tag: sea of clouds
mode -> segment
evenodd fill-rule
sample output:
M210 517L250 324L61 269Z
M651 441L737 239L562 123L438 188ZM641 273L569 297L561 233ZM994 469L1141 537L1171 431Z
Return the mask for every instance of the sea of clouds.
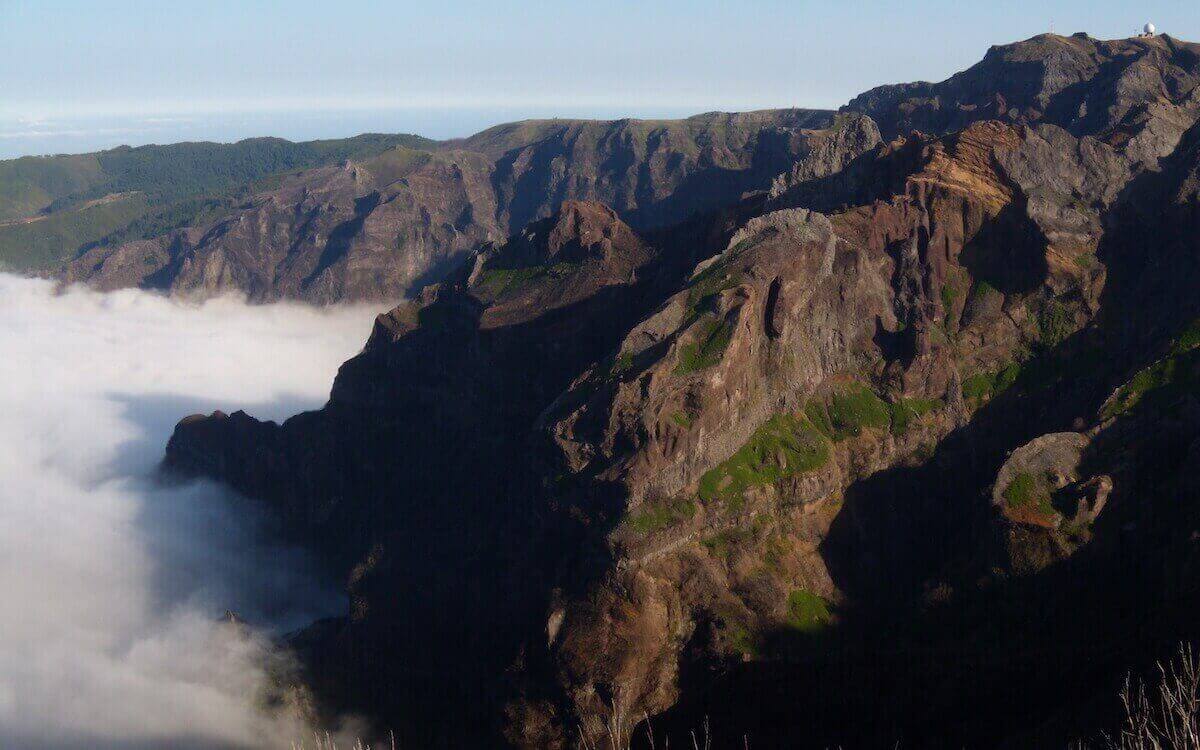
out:
M324 403L338 366L362 347L375 311L360 307L323 310L293 305L251 306L229 298L192 305L136 290L102 294L76 287L59 294L51 283L0 274L0 748L287 747L306 731L294 714L261 710L267 639L344 607L336 591L298 551L270 542L252 504L209 483L165 484L155 474L175 421L189 413L243 409L259 417L279 420ZM218 622L225 610L235 611L253 627L248 637Z

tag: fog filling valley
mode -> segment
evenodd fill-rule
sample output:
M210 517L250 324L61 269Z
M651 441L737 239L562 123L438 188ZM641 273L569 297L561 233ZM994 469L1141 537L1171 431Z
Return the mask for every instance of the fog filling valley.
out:
M53 283L0 274L0 645L0 748L195 746L199 747L286 746L304 730L293 717L260 711L267 676L262 666L268 638L340 609L339 594L298 551L268 542L252 506L209 483L166 484L155 475L175 421L191 413L243 409L258 417L278 420L324 403L338 366L362 347L375 311L360 306L324 310L287 304L252 306L227 298L193 305L134 290L103 294L77 287L57 295ZM227 609L235 612L253 626L249 638L218 622Z

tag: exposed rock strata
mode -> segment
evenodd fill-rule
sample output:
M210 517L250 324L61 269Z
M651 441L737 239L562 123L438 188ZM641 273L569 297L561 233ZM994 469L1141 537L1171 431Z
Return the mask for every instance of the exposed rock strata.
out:
M737 114L713 113L675 121L528 121L495 127L467 139L443 143L432 153L400 147L369 159L285 176L282 187L254 195L230 215L204 226L187 227L151 240L95 247L65 267L64 280L85 281L105 289L140 285L198 298L237 291L259 301L289 298L319 303L360 300L395 301L446 275L483 241L499 241L553 212L566 200L599 200L608 205L632 225L642 229L669 225L737 200L746 192L767 190L773 178L818 146L824 160L835 166L841 146L824 144L832 113L806 110L778 110Z
M764 192L671 227L641 233L603 204L575 203L478 254L471 265L379 318L364 353L342 366L327 407L277 425L224 414L182 421L167 450L168 467L222 478L272 505L349 577L350 614L304 637L318 691L374 713L424 746L505 739L520 747L568 747L601 734L613 716L658 715L660 731L687 728L706 714L726 740L814 745L1026 746L1061 740L1062 725L1029 726L1086 705L1088 692L1165 642L1193 633L1179 602L1195 600L1196 459L1200 439L1197 233L1200 229L1197 85L1200 49L1169 39L1118 41L1043 37L992 51L982 64L946 82L875 90L851 104L883 124L884 143L866 117L842 118ZM1135 602L1152 620L1105 615ZM1063 675L1079 675L1077 691L1063 690Z

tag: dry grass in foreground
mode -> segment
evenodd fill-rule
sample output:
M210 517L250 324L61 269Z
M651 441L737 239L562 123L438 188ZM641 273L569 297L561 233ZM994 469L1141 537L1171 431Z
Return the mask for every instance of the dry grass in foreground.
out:
M1200 660L1191 644L1181 644L1178 651L1170 661L1157 663L1158 677L1155 686L1149 690L1143 681L1127 676L1121 695L1124 716L1121 729L1116 735L1105 735L1099 745L1102 750L1200 750Z
M1120 694L1123 714L1120 730L1115 734L1103 734L1097 743L1073 742L1073 750L1200 750L1200 657L1190 644L1181 644L1176 654L1169 660L1156 663L1158 676L1151 685L1128 674ZM579 738L581 750L631 750L635 725L644 726L650 750L657 750L649 719L645 715L642 722L632 721L617 709L605 723L600 736L591 736L581 728ZM393 735L388 742L372 745L358 739L348 746L327 733L314 735L312 744L291 742L290 750L398 750ZM691 732L683 750L712 750L711 733L706 719L701 732ZM744 736L741 750L750 750L749 738ZM663 750L670 750L669 739Z

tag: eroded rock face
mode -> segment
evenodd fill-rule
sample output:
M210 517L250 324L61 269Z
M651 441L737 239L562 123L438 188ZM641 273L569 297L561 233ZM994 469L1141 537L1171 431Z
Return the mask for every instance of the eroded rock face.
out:
M1016 359L1042 337L1029 310L1063 297L1074 300L1065 327L1073 332L1103 288L1103 275L1051 262L1060 249L1041 229L1033 195L1046 205L1057 198L1036 179L1006 166L1035 160L1054 169L1039 131L981 122L950 138L893 143L866 157L881 172L911 169L894 196L826 215L799 207L770 211L743 221L719 256L701 264L683 289L632 330L613 356L626 365L616 378L602 365L577 381L542 419L572 472L621 487L627 501L626 520L609 538L621 561L616 589L633 588L639 576L691 582L657 604L672 615L673 642L625 616L566 618L586 641L610 654L622 644L638 653L680 649L703 632L708 654L736 655L752 650L745 638L794 628L794 599L836 603L846 598L829 549L832 527L852 487L899 465L926 460L925 452L996 394L962 386ZM606 700L633 712L660 712L676 699L676 660L667 659L657 672L586 674L570 684L581 716L602 716ZM1092 221L1076 250L1094 252L1100 233L1086 234L1095 216L1080 209ZM1065 175L1083 171L1069 150L1057 167ZM761 560L786 560L764 571Z
M1005 518L1015 522L1054 529L1063 524L1063 516L1054 505L1052 496L1072 484L1079 482L1078 469L1083 451L1088 443L1086 436L1076 433L1058 433L1040 437L1017 449L1003 465L996 479L992 494L992 501Z
M1044 34L1025 41L991 48L980 63L940 83L914 83L882 86L859 95L845 109L875 118L886 138L914 130L936 134L955 132L976 121L995 120L1021 124L1050 123L1077 135L1105 135L1114 146L1139 141L1130 154L1141 161L1146 151L1164 155L1187 127L1196 104L1197 64L1195 45L1166 36L1102 41L1081 34L1070 37Z
M739 200L743 193L768 189L773 178L818 146L822 160L837 164L836 150L824 144L833 113L807 110L781 110L739 114L714 113L677 121L531 121L496 127L465 140L447 142L433 154L398 148L362 162L310 170L286 177L281 188L257 194L227 217L207 225L171 232L153 240L95 247L63 269L66 282L84 281L105 289L139 285L193 297L242 292L257 302L288 298L323 304L359 300L395 301L445 276L483 242L497 242L556 211L564 200L600 200L637 228L660 227Z
M342 367L326 408L273 426L237 414L181 422L167 451L169 467L219 477L268 502L349 577L349 615L303 640L321 693L378 716L422 746L507 741L519 747L568 747L601 735L612 716L658 715L669 729L728 705L731 742L747 731L767 744L802 735L813 744L986 746L1019 734L1056 689L1046 672L1122 670L1104 654L1129 632L1093 626L1120 596L1195 591L1185 531L1200 521L1192 461L1200 438L1197 259L1196 47L1169 40L1112 42L1042 37L991 53L981 67L942 84L919 84L857 100L884 123L885 144L865 117L839 121L763 193L671 227L641 233L614 207L578 201L477 253L471 264L380 318L363 353ZM901 685L864 692L894 723L854 721L842 704L889 675ZM945 715L988 716L987 726L945 725ZM990 119L983 103L1003 101L1020 116ZM1068 101L1108 115L1065 120ZM1137 83L1144 74L1163 84L1155 98ZM981 657L962 660L964 642L979 644ZM1002 684L1004 701L974 686ZM1047 651L1063 662L1045 669Z

